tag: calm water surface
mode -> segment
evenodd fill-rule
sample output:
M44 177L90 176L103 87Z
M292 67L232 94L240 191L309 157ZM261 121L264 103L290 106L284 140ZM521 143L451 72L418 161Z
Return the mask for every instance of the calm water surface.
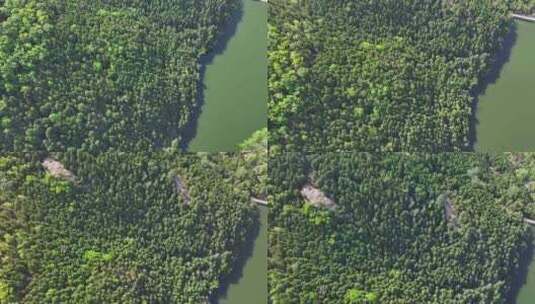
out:
M237 269L237 276L231 274L231 281L224 294L219 297L218 304L267 304L267 298L268 294L267 287L267 228L268 208L265 206L259 206L260 219L259 220L260 225L258 233L252 247L252 251L249 257L245 257L245 264L242 269Z
M474 147L475 151L497 152L520 151L535 151L535 24L522 21L515 21L515 34L512 35L514 44L512 45L509 53L505 55L505 62L495 77L491 80L483 93L479 97L477 107L475 128L476 132ZM531 253L523 271L521 286L515 301L516 304L535 304L535 257ZM531 233L535 233L535 229L532 229Z
M528 255L531 260L528 267L522 275L523 280L525 275L525 281L520 289L516 300L516 304L531 304L535 303L535 257L533 254L533 247ZM532 235L535 234L535 228L531 228ZM533 244L533 238L532 241Z
M503 66L497 79L490 84L479 98L476 115L476 139L474 147L476 151L497 151L501 152L514 151L535 151L535 24L522 21L516 21L516 41L512 47L509 59ZM532 303L535 303L534 297Z
M267 6L264 2L252 0L242 0L242 13L235 16L234 23L230 25L226 33L227 39L219 51L216 46L216 54L207 64L204 76L204 89L202 98L202 107L193 140L188 144L188 150L195 152L211 152L232 151L236 150L236 146L257 130L266 127L267 121Z

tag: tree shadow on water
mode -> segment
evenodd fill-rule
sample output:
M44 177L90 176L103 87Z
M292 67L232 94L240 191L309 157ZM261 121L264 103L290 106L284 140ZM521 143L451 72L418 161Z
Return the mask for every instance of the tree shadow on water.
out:
M468 151L473 151L477 139L476 128L479 123L476 115L480 97L485 94L486 90L497 82L501 75L503 67L510 61L512 50L517 41L517 26L515 22L511 22L508 33L505 37L501 48L496 55L491 63L490 69L476 87L472 91L473 101L471 106L472 110L468 140L469 138L469 144L467 148Z
M533 243L534 239L533 233L535 232L535 229L532 229L529 235L527 240L528 246L522 254L519 265L519 269L515 274L510 294L508 296L507 303L515 303L519 295L520 291L524 286L527 282L527 279L529 271L529 265L533 262L534 252L534 247Z
M195 105L191 114L191 117L187 124L184 126L181 139L180 146L182 150L186 151L190 142L194 139L197 133L198 122L205 100L204 92L206 88L205 81L206 70L207 66L213 63L215 57L224 53L231 38L236 34L238 26L243 16L243 3L241 0L239 6L232 14L223 27L222 31L217 38L215 43L208 53L201 56L198 62L200 66L199 79L197 86L197 93Z
M220 299L224 299L227 297L230 286L239 282L243 276L243 271L248 260L252 257L255 245L255 242L260 232L260 228L262 224L260 220L261 215L258 211L255 216L252 229L248 232L245 240L242 246L239 248L239 252L237 257L233 264L232 271L226 276L222 278L220 286L210 298L209 304L218 304Z

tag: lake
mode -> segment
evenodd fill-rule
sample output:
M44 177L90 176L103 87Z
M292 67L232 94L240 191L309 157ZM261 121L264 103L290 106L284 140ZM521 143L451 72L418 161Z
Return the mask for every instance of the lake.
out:
M474 147L476 151L488 152L535 151L535 24L523 21L515 21L511 32L506 40L505 49L499 54L498 63L487 79L483 91L478 97L476 110ZM535 259L532 245L522 264L522 270L518 277L519 282L515 282L515 304L533 304L535 297ZM535 233L533 227L530 232Z
M267 304L267 298L268 294L267 287L267 242L268 206L259 206L259 226L257 231L253 231L252 236L252 243L246 244L241 256L236 264L238 268L234 270L223 284L218 293L218 300L214 303L223 304Z
M518 278L519 282L515 282L515 288L519 288L516 298L516 304L533 304L535 297L535 257L533 254L533 239L530 239L532 243L528 251L525 255L521 264L523 268ZM535 234L535 228L531 228L531 235Z
M506 152L511 151L535 151L535 23L520 21L515 21L513 32L509 36L506 49L501 55L496 70L487 81L486 87L478 99L476 113L474 150L481 151Z
M201 108L196 126L190 135L193 139L189 143L187 149L193 152L211 152L234 151L239 143L248 138L255 131L266 127L267 121L267 6L264 2L252 0L242 0L242 9L234 15L229 25L225 28L221 38L212 53L205 56L201 61L203 65L201 72L203 83L202 93L200 97Z

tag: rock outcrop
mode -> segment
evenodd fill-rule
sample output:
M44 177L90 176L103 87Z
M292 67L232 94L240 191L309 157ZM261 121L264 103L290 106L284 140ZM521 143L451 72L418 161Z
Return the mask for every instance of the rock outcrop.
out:
M315 187L311 184L306 184L301 190L301 195L312 205L316 207L323 207L332 210L336 209L337 206L335 202L319 189Z
M437 199L438 203L442 205L444 209L444 217L446 221L456 227L458 226L458 212L453 201L453 200L450 199L449 194L445 193L440 195Z
M63 179L71 182L75 182L76 178L72 172L68 170L58 161L52 158L46 158L42 163L42 165L48 173L57 178Z
M174 179L175 186L175 190L181 197L186 205L189 205L191 201L191 199L189 193L185 184L182 179L182 178L177 175L175 175L173 179Z

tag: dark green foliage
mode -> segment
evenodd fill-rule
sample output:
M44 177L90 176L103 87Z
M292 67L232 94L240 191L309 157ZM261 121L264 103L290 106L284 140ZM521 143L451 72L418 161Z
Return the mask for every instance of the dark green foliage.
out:
M277 155L270 163L270 199L273 205L270 211L269 250L269 272L270 298L273 304L288 303L381 303L389 304L414 303L489 304L508 303L512 285L529 238L527 226L523 222L523 217L533 217L533 188L528 187L535 178L532 155L436 154L386 154L344 153L306 156L298 154ZM338 207L334 211L313 207L305 202L299 193L301 186L311 182L337 202ZM446 217L446 203L453 205L454 217Z
M274 150L336 151L454 151L469 149L470 120L472 116L473 91L483 77L509 30L511 2L507 1L385 0L332 1L318 0L288 1L272 1L269 17L269 116L270 138Z
M135 0L127 1L105 0L92 1L28 0L3 1L0 7L0 73L0 151L65 151L71 149L95 152L112 149L127 150L143 150L172 145L179 146L187 126L197 105L199 74L199 58L211 48L221 27L240 2L236 0L197 1L185 0L147 1Z
M256 210L250 202L248 183L235 174L244 163L240 154L178 155L171 153L146 154L124 153L105 153L97 157L82 153L54 154L76 177L74 183L59 179L45 172L40 163L44 155L35 154L0 157L0 303L204 303L220 284L220 279L230 272L232 264L254 221ZM189 203L175 188L175 176L179 176L191 199Z

